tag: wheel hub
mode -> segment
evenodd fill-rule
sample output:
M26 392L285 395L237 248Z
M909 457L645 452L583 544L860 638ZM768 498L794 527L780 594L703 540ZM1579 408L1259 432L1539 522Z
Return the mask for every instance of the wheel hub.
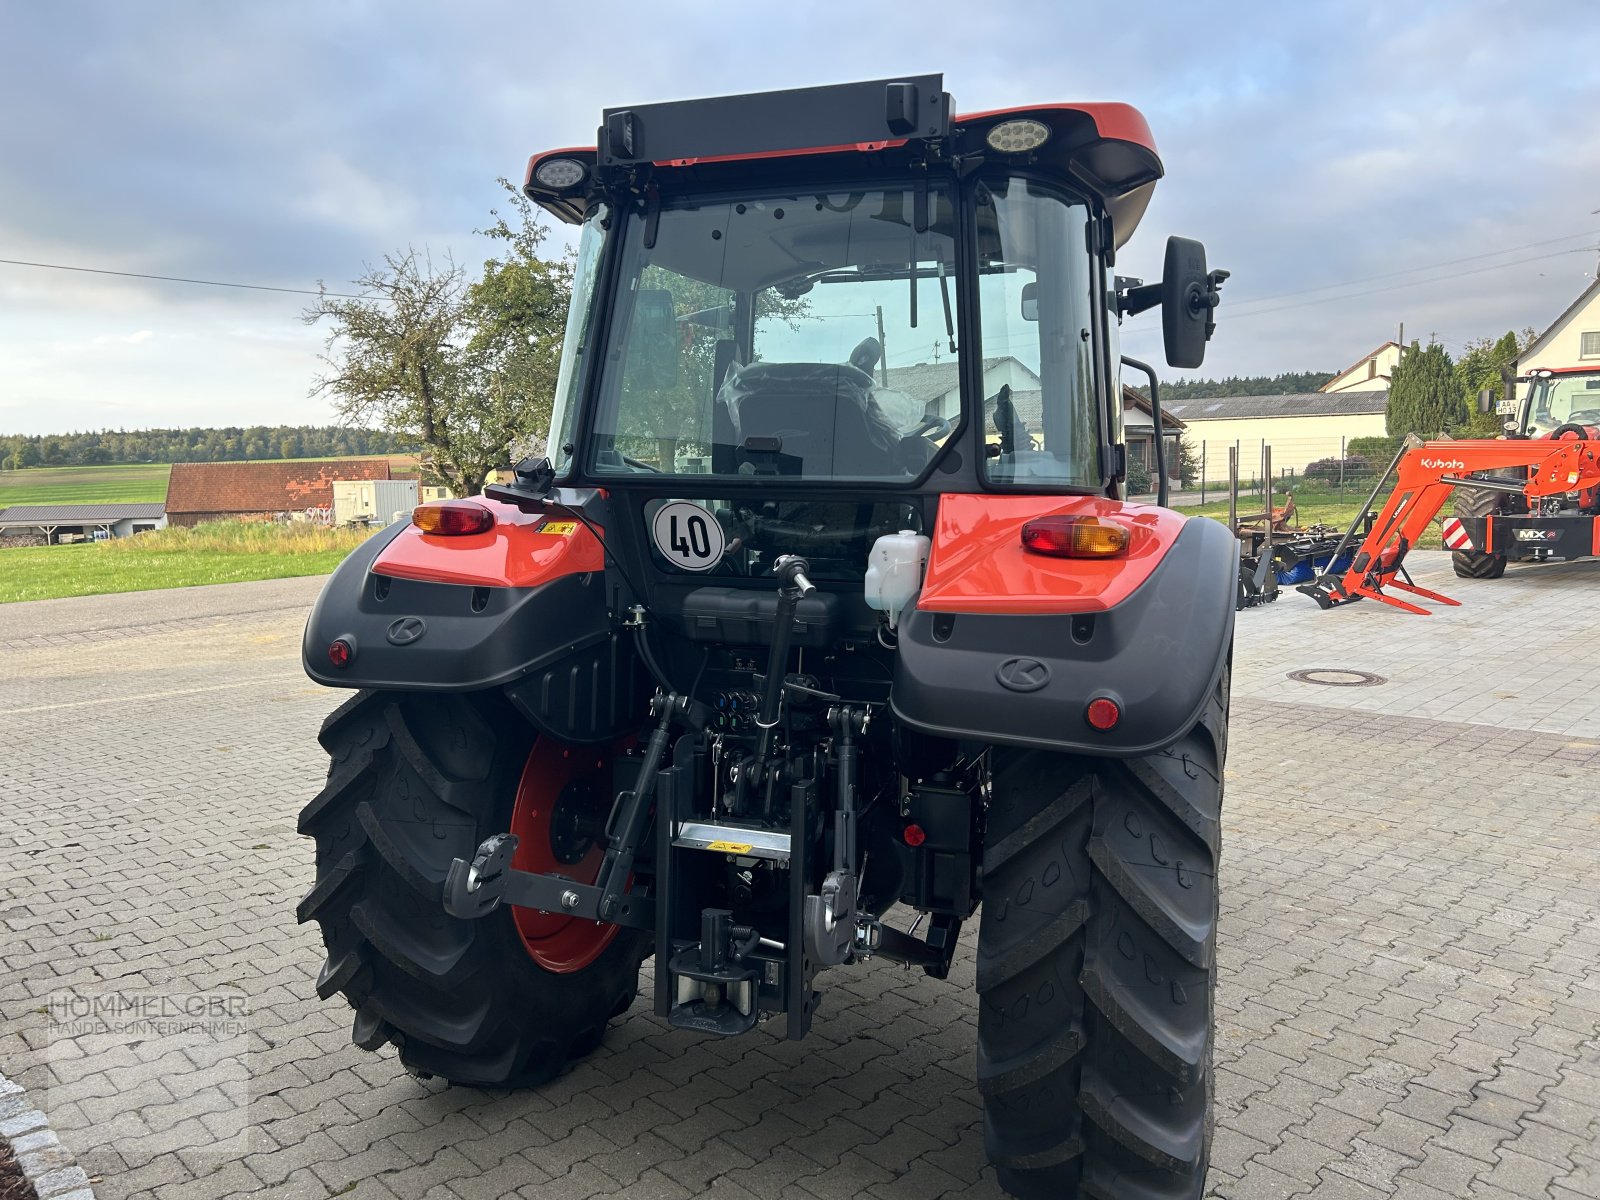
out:
M587 856L593 846L602 841L605 832L606 818L598 789L588 779L577 779L568 783L559 794L552 811L549 834L551 851L559 862L569 865L577 864Z
M606 816L602 808L611 751L568 746L548 738L539 738L532 748L520 779L509 830L520 840L512 864L515 869L591 884L596 880L603 857L597 842L603 835ZM510 912L529 955L541 968L562 974L583 970L596 960L619 932L616 925L517 907Z

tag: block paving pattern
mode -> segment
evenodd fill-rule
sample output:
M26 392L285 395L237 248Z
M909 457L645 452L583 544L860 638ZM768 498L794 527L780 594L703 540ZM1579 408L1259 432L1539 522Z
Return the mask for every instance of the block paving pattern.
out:
M276 583L5 606L0 619L0 1070L24 1086L106 1199L213 1200L231 1196L388 1198L595 1197L819 1200L1000 1196L984 1155L973 1063L976 1011L971 928L947 983L883 964L830 971L811 1040L784 1042L781 1019L739 1039L716 1040L670 1031L639 1001L593 1058L539 1092L457 1090L405 1076L389 1049L371 1056L348 1045L349 1011L312 993L321 953L315 930L295 926L292 907L311 877L310 845L294 836L294 816L324 771L314 730L338 699L298 673L298 635L318 581ZM1468 606L1504 606L1565 645L1535 702L1500 701L1482 722L1384 712L1385 692L1402 708L1445 679L1464 698L1493 690L1501 639L1464 636L1454 613L1428 618L1360 611L1359 639L1340 642L1332 614L1291 593L1271 609L1241 614L1224 840L1215 1142L1209 1192L1227 1200L1520 1197L1565 1200L1600 1196L1600 742L1570 732L1566 705L1593 703L1567 672L1597 631L1568 591L1514 577L1473 587ZM113 988L178 992L238 989L249 999L249 1136L224 1139L232 1115L159 1040L101 1055L50 1055L48 997ZM1354 665L1392 676L1373 690L1279 685L1284 669ZM138 1136L104 1138L134 1120Z

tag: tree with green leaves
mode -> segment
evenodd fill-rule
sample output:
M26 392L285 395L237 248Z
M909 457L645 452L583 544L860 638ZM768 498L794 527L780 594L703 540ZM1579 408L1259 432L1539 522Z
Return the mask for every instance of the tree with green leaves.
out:
M544 260L539 253L546 233L529 202L501 179L515 206L510 219L492 210L493 224L481 233L501 243L503 256L487 259L480 280L470 282L464 269L448 257L440 264L413 249L389 255L355 281L364 297L350 300L325 293L303 316L307 323L330 321L325 361L331 370L316 380L311 394L329 396L345 421L373 421L419 446L425 478L446 484L459 495L478 494L491 471L510 462L512 442L548 428L571 276L571 262Z
M1504 396L1504 372L1514 370L1517 357L1532 339L1522 340L1513 332L1509 331L1497 340L1485 337L1467 343L1466 352L1455 364L1455 371L1462 394L1471 416L1465 431L1474 437L1493 437L1501 432L1502 416L1492 411L1486 414L1477 412L1477 398L1481 390L1492 390L1497 401Z
M1299 371L1267 376L1230 376L1220 380L1206 379L1175 379L1161 383L1162 401L1172 403L1200 398L1307 393L1315 392L1336 376L1332 371ZM1134 386L1140 395L1146 395L1145 388Z
M1424 349L1415 341L1403 353L1392 375L1387 404L1386 429L1390 436L1397 437L1413 432L1427 439L1460 428L1467 419L1467 409L1450 357L1441 344L1431 343Z

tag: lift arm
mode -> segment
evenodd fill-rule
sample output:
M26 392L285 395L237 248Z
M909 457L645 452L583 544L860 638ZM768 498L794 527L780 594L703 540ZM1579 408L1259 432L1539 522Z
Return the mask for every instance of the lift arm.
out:
M1419 587L1402 576L1405 558L1456 486L1488 488L1518 492L1532 499L1582 490L1600 485L1600 441L1565 438L1552 440L1471 440L1426 442L1401 449L1373 496L1392 475L1396 481L1385 505L1357 551L1348 569L1341 574L1331 569L1360 526L1360 514L1330 560L1330 570L1297 590L1312 596L1325 609L1366 596L1411 613L1426 614L1429 610L1383 592L1389 587L1444 604L1457 605L1457 601ZM1528 467L1526 483L1468 478L1472 473L1508 467Z

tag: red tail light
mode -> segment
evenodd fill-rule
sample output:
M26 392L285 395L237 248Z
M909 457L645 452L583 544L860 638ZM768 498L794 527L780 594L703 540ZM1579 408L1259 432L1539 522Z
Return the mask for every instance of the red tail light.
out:
M352 644L348 638L340 638L331 642L327 651L329 660L332 666L342 669L347 667L353 658L355 652Z
M1024 549L1037 554L1058 557L1098 558L1121 555L1127 551L1130 537L1127 527L1091 516L1051 515L1030 520L1022 526L1021 539Z
M464 536L488 532L494 527L495 519L493 512L483 505L469 500L450 500L417 506L413 511L412 523L424 533L439 536Z

